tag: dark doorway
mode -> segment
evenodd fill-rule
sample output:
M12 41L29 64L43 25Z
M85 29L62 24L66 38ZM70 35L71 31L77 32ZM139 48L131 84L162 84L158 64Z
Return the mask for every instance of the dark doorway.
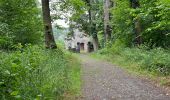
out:
M93 52L94 50L93 44L90 42L88 42L88 52Z
M76 50L79 54L80 52L80 43L78 41L77 46L77 50Z
M84 43L81 43L80 46L80 51L84 51Z

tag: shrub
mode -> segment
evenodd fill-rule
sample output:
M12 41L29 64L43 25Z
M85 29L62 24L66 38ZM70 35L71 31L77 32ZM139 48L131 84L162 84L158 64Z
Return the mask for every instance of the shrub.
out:
M37 0L26 0L28 1L22 0L16 0L18 1L12 0L0 0L0 39L0 49L11 49L13 45L20 43L23 44L31 43L32 44L37 44L41 42L42 40L42 32L43 27L41 18L40 14L40 10L37 5Z
M28 45L25 49L21 48L18 50L14 52L0 52L0 82L0 92L1 90L0 98L3 100L8 100L23 99L30 100L37 99L35 100L44 99L61 99L65 91L69 89L72 86L70 85L71 79L67 76L69 76L69 74L72 70L68 62L64 53L60 50L59 49L55 50L49 50L41 49L43 48L37 46L33 46L33 47Z
M159 48L149 49L149 47L145 46L144 45L137 48L129 48L124 45L124 42L120 41L122 40L117 40L112 46L111 48L105 48L97 52L97 55L101 55L106 59L113 61L113 59L115 63L121 64L125 64L125 65L129 64L129 68L131 64L133 64L140 68L149 71L147 72L152 72L163 75L170 75L170 54L169 50L163 49L164 48ZM97 56L100 57L102 56Z
M136 48L127 48L125 49L124 49L121 55L122 56L124 57L126 61L130 61L138 64L139 67L143 69L147 69L149 71L153 71L157 73L159 73L165 75L169 75L170 73L170 53L167 51L161 48L157 48L149 50L142 49Z

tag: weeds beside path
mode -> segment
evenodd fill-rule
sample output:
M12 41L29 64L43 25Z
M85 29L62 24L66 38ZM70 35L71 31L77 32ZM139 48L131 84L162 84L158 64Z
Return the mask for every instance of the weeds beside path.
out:
M65 98L69 98L68 100L71 98L75 97L80 94L80 64L76 57L71 53L67 52L64 53L61 49L52 50L48 50L43 48L40 46L35 45L33 46L29 45L24 48L21 48L15 51L11 51L7 52L3 51L0 51L0 100L62 100Z
M163 88L157 87L149 82L148 80L145 80L139 77L132 75L128 73L124 70L119 67L115 66L112 64L108 62L100 60L96 60L92 58L91 58L87 55L81 54L80 57L82 60L82 81L83 79L82 86L82 99L85 100L170 100L170 96L165 92Z

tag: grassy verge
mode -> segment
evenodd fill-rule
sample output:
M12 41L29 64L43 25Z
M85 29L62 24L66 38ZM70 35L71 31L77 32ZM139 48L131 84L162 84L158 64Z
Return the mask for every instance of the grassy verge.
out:
M53 50L47 50L41 47L37 46L28 46L24 48L20 48L16 51L12 51L8 52L0 51L0 96L1 100L61 100L65 98L65 93L66 95L69 91L73 97L73 95L77 95L79 94L80 84L80 68L79 63L73 55L67 53L63 53L61 49Z
M155 49L151 50L147 50L136 48L120 48L118 49L114 48L108 49L106 48L104 49L92 54L91 56L98 59L101 59L109 61L116 65L120 66L125 69L129 72L137 75L147 77L152 79L162 85L170 86L170 55L169 51L164 50L160 48Z
M74 54L66 51L67 53L66 52L67 58L68 63L69 61L68 65L70 69L71 68L69 76L70 78L68 79L72 80L70 82L71 87L66 93L65 91L65 96L64 100L76 100L77 97L79 97L81 92L80 93L81 87L81 79L80 75L81 71L80 66L81 66L80 61L77 56L77 55Z

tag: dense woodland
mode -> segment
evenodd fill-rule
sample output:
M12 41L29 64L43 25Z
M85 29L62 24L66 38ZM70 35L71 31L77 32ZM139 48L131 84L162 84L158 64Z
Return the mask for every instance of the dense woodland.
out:
M52 28L60 28L56 25L52 26L55 20L61 19L69 22L69 29L62 29L65 30L69 30L67 36L73 36L73 28L77 28L84 31L92 37L94 50L93 56L114 60L114 62L118 64L122 63L129 66L134 65L138 68L154 74L166 77L170 76L170 4L170 0L40 0L0 0L0 99L5 100L44 100L63 99L67 93L72 93L71 95L78 94L80 86L80 64L75 55L63 49L63 44L57 43L58 41L54 36L54 32Z

